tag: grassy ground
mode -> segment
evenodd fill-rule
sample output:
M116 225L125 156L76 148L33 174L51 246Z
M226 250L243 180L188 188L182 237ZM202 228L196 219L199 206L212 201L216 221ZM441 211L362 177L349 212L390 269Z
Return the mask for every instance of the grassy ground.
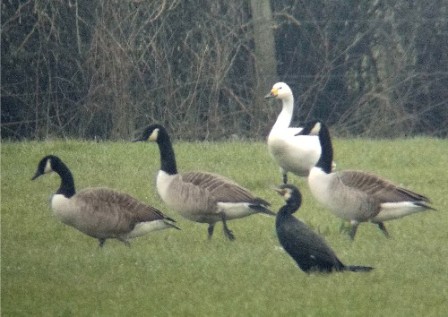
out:
M3 143L1 160L2 220L1 243L1 307L3 316L317 316L444 316L448 310L448 218L447 171L448 141L417 138L391 141L351 140L337 140L335 146L338 169L356 168L371 171L430 197L438 211L414 215L387 223L392 238L387 240L375 226L366 224L360 226L356 241L350 242L346 235L339 233L340 220L316 204L303 180L291 175L290 180L301 188L305 202L298 216L323 235L345 263L374 266L375 270L369 273L343 273L328 275L304 274L278 246L273 218L257 215L228 223L238 240L227 242L218 223L213 239L208 242L206 226L184 220L171 210L167 210L156 194L154 185L155 175L159 167L159 155L155 144L116 142L101 143L70 141ZM30 182L40 158L49 153L59 155L71 169L78 189L90 186L107 186L125 191L159 208L177 220L183 231L165 230L133 240L131 249L114 240L108 240L102 250L98 248L97 241L57 222L49 210L48 199L60 184L57 175L46 176ZM281 178L277 168L268 156L265 143L176 143L179 170L199 169L216 172L234 179L273 204L273 209L278 210L283 201L270 188L280 182Z

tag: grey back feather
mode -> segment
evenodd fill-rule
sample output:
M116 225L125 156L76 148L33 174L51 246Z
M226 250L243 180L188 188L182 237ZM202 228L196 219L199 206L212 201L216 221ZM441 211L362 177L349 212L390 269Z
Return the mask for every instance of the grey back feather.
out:
M213 197L216 202L244 202L269 205L268 202L254 196L245 188L227 178L217 174L200 172L190 172L181 174L182 181L186 183L190 183L200 187L209 193Z
M218 210L217 202L246 202L256 205L260 204L268 206L269 203L259 198L255 197L246 189L231 180L217 174L201 172L185 172L187 173L177 174L171 182L168 190L169 192L167 204L171 207L185 214L202 214L207 211L210 214L216 214Z
M71 199L73 208L75 207L76 219L71 220L76 222L76 227L87 234L95 237L104 236L104 237L123 234L127 233L133 229L137 223L165 219L165 217L158 209L142 203L130 195L105 188L88 188L79 192Z
M341 210L357 210L356 214L352 216L354 220L365 221L378 215L381 210L381 203L391 203L407 201L416 203L430 201L426 197L395 185L394 184L375 175L359 171L341 171L332 174L333 178L329 188L332 196L330 208L337 212Z
M357 189L373 197L381 203L386 202L395 202L408 201L415 202L420 201L429 202L429 198L398 186L373 174L357 171L344 171L339 173L338 172L341 182L346 186L355 189Z

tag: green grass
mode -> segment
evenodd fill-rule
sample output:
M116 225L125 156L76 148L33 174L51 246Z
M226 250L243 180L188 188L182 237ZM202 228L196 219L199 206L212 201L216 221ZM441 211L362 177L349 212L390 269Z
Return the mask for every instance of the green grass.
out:
M305 181L291 175L290 180L301 188L305 201L297 216L323 235L345 264L372 265L376 269L369 273L341 273L329 275L306 274L299 270L288 256L279 249L274 227L274 218L257 215L229 222L229 227L235 232L236 241L230 242L223 237L221 224L217 225L213 239L208 242L206 226L184 220L171 210L167 210L155 192L155 175L159 167L159 153L155 144L116 142L99 143L74 141L3 143L1 161L1 226L1 302L2 316L417 316L444 316L448 310L448 218L446 212L448 205L447 184L448 141L425 138L379 141L356 139L335 140L337 169L361 169L371 171L430 197L438 211L414 215L386 223L392 238L387 240L376 227L370 224L362 224L353 243L339 229L341 221L319 206L311 196ZM71 168L78 189L90 186L107 186L124 191L159 208L177 220L182 231L170 230L161 231L133 240L131 249L114 240L108 240L102 250L98 248L97 241L57 221L49 209L48 199L60 183L56 174L30 181L41 158L49 153L59 155ZM270 188L280 182L281 178L277 168L268 156L265 144L260 142L186 143L175 143L179 170L208 170L230 177L273 203L273 209L278 210L283 201Z

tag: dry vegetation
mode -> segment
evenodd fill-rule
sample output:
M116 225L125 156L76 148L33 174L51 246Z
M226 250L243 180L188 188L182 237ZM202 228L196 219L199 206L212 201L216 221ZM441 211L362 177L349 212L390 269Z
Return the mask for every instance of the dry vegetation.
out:
M319 117L334 126L340 134L385 137L421 134L440 136L448 136L448 32L448 3L444 1L316 1L280 0L272 8L269 1L166 1L75 0L67 1L35 0L4 0L2 4L2 86L2 138L29 138L65 137L115 139L128 138L138 125L156 121L168 125L173 133L186 139L219 139L233 134L260 139L264 137L278 112L278 107L266 103L262 98L275 81L282 80L291 85L301 107L300 120Z

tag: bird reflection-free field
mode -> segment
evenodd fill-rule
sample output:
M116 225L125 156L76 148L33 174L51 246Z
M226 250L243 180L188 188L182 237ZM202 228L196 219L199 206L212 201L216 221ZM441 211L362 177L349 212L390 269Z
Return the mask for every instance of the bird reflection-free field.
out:
M232 244L221 234L222 226L216 226L217 234L209 241L204 232L204 226L184 219L165 206L155 191L155 176L161 165L157 147L126 142L55 141L11 143L3 142L1 161L1 259L2 315L7 316L138 316L178 316L183 315L206 316L348 316L442 316L447 311L448 277L446 265L448 257L448 207L446 158L448 154L448 140L421 138L401 140L334 139L339 169L358 169L373 172L430 196L437 211L418 214L388 223L392 238L386 240L375 225L365 224L352 243L345 233L339 233L341 221L319 205L313 198L304 179L291 175L289 181L301 189L304 204L296 216L315 231L320 233L346 264L369 264L376 268L367 274L346 272L335 274L304 274L280 247L275 231L275 217L249 217L229 222L232 229L238 234ZM30 181L39 159L50 152L69 162L79 188L105 186L125 192L175 218L182 230L165 230L134 239L130 248L115 240L108 241L107 247L99 249L95 240L57 221L49 208L48 199L60 182L58 175L51 175L41 179L38 183ZM237 142L198 143L174 142L180 169L210 171L229 177L271 203L271 209L276 212L285 203L271 188L281 183L277 166L269 156L264 142Z

